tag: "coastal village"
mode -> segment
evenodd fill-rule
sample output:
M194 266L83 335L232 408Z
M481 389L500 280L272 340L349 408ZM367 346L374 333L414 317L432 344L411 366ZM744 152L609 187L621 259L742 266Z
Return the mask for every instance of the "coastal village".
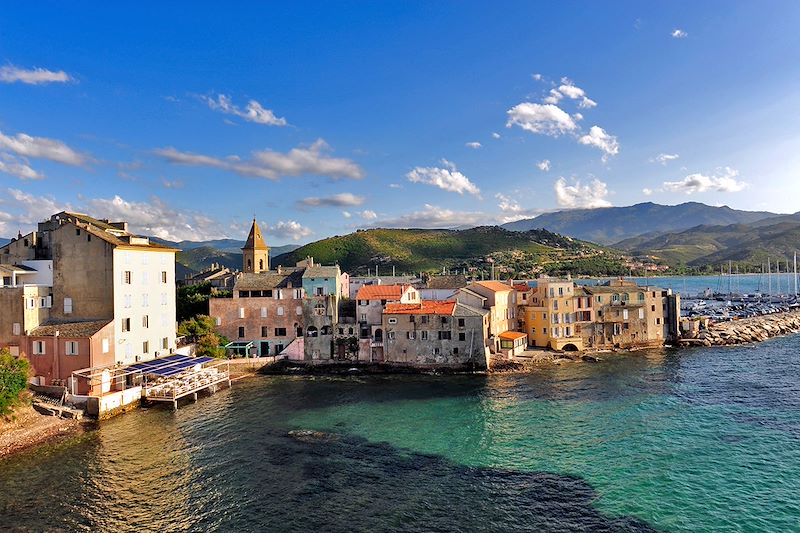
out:
M0 346L16 357L27 357L32 369L31 386L38 393L61 396L63 403L101 418L142 402L167 401L177 408L181 399L231 384L230 361L258 361L261 366L283 362L302 367L332 365L381 367L386 371L481 371L505 368L542 354L577 352L583 354L674 345L730 344L731 334L697 327L698 321L681 320L681 296L667 289L615 278L598 285L583 285L570 278L541 277L534 280L468 280L464 275L351 277L337 265L320 265L311 256L293 265L271 265L269 247L255 218L243 247L241 272L215 266L184 280L176 280L175 249L129 232L127 223L102 220L74 212L59 212L39 224L35 232L19 236L0 249ZM208 302L208 314L217 334L226 339L223 359L195 356L195 345L176 334L176 284L210 283L226 292L213 293ZM748 330L747 341L771 334Z

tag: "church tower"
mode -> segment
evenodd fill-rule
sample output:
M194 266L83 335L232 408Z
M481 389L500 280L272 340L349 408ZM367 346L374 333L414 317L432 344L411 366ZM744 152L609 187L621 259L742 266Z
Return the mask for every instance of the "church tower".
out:
M269 249L264 240L260 229L254 217L246 243L242 249L243 253L243 272L248 273L255 273L269 271Z

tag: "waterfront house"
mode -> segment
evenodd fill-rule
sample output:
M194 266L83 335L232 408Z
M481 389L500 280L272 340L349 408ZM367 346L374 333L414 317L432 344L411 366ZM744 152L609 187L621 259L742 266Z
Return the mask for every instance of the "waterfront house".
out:
M359 358L363 360L376 361L383 361L383 350L384 332L382 319L385 306L392 303L409 304L419 304L421 300L419 293L413 286L405 284L401 285L365 285L360 288L356 296L356 316L359 326Z
M517 300L516 291L512 285L498 281L478 281L470 284L456 293L456 298L459 303L463 303L471 307L484 309L489 311L488 344L493 354L500 354L500 333L517 330L519 323L517 317Z

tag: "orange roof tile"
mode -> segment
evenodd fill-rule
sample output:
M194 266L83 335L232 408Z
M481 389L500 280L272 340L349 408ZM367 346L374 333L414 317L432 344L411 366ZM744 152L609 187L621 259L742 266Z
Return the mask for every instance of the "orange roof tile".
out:
M491 290L496 292L501 291L508 291L513 290L513 287L505 283L498 281L478 281L474 283Z
M387 304L383 314L420 314L443 315L452 315L456 304L456 301L437 301L430 300L423 301L419 304Z
M527 292L531 288L528 284L524 283L518 283L513 285L513 288L519 292Z
M507 332L500 333L499 336L502 339L506 339L515 340L520 338L527 337L526 333L510 331L505 331Z
M355 299L362 300L399 300L406 289L410 287L409 285L365 285L360 288Z

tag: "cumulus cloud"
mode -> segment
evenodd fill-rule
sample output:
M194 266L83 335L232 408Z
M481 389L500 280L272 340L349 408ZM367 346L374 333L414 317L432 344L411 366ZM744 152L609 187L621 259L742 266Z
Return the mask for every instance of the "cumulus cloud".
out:
M36 137L23 133L19 133L14 136L8 136L0 132L0 150L12 152L23 157L46 159L68 165L77 166L86 164L91 161L90 157L71 148L61 141L43 137Z
M442 163L445 168L437 167L416 167L410 172L406 176L410 182L421 183L434 186L444 190L461 194L466 192L478 196L481 190L463 174L459 172L454 164L448 161L443 159Z
M739 172L729 167L723 167L717 169L713 175L706 175L699 173L695 173L688 175L683 179L678 181L668 181L663 183L664 190L672 192L682 192L688 195L709 191L722 192L738 192L747 187L747 183L737 179Z
M302 207L337 207L358 206L364 203L365 199L364 197L355 195L351 193L340 193L325 197L307 197L297 202Z
M247 121L265 125L278 126L285 126L288 124L285 118L277 117L272 110L266 109L257 100L250 100L243 111L237 106L232 103L230 97L223 94L219 94L216 99L209 97L203 97L206 102L211 109L224 113L237 116Z
M536 81L541 81L543 77L540 73L536 73L532 74L532 79L534 79Z
M467 147L474 149L478 149L482 147L481 143L476 141L472 141L474 142L468 142L464 145Z
M52 196L34 195L24 192L18 189L9 188L7 191L9 197L13 200L12 204L16 212L13 218L19 224L27 226L31 226L47 219L53 214L66 210L72 210L70 204L63 204L59 202Z
M568 78L563 78L561 84L556 88L551 89L548 96L543 99L543 102L547 104L558 104L564 97L574 100L578 100L578 106L582 108L590 108L594 107L598 104L588 97L583 89L576 86Z
M587 184L582 184L580 180L576 180L570 185L565 178L561 177L554 184L557 202L560 207L571 208L589 208L608 207L612 204L607 200L608 192L607 184L597 179L593 179Z
M496 193L495 197L498 201L498 208L502 211L500 215L496 217L495 222L502 224L536 216L544 212L544 210L536 208L530 209L523 208L516 199L501 193Z
M652 189L648 188L644 188L643 187L642 192L645 196L651 196L654 192Z
M342 211L342 216L347 219L351 218L352 216L352 214L350 212L346 211Z
M369 221L370 221L374 220L378 218L378 216L376 212L372 210L363 210L360 214L363 219Z
M273 225L263 225L264 233L274 236L280 239L289 239L295 241L297 241L312 234L314 232L309 228L302 226L299 222L292 220L285 221L280 221Z
M551 166L551 162L547 159L541 160L543 161L538 162L536 166L542 171L546 172L550 170Z
M28 159L15 157L10 154L0 153L0 172L9 174L24 180L34 180L43 179L44 175L38 172L29 166Z
M498 139L502 136L498 133L493 131L492 136L494 139Z
M604 152L603 161L606 161L608 157L618 154L619 150L619 144L616 137L607 133L604 129L598 126L592 126L590 129L588 134L579 137L578 142L582 144L596 147Z
M451 228L462 226L475 226L488 222L485 213L456 211L425 203L423 209L397 217L376 222L375 226L391 228L422 228L426 229Z
M327 176L333 178L342 178L361 179L364 174L361 168L352 160L332 157L326 154L331 150L329 146L323 139L319 139L310 146L294 148L285 153L268 150L252 152L250 159L245 160L237 156L230 156L223 159L205 155L179 151L172 147L157 149L155 153L171 163L193 166L205 166L230 171L243 176L264 178L274 180L287 176L299 176L304 175Z
M401 184L395 183L391 183L387 186L390 188L395 189L401 189L403 188Z
M688 36L688 33L681 29L676 28L670 33L671 37L675 38L680 39L684 38Z
M649 160L652 163L660 163L661 165L665 165L671 161L675 160L679 158L679 154L673 154L661 153L654 157Z
M37 85L51 83L63 83L71 81L72 78L64 71L55 71L39 68L25 69L10 65L0 67L0 82L7 83L13 83L18 82L33 85Z
M506 127L510 128L515 125L527 131L556 137L566 133L572 132L578 129L576 122L570 115L554 104L541 104L526 102L517 105L507 111L508 119Z

